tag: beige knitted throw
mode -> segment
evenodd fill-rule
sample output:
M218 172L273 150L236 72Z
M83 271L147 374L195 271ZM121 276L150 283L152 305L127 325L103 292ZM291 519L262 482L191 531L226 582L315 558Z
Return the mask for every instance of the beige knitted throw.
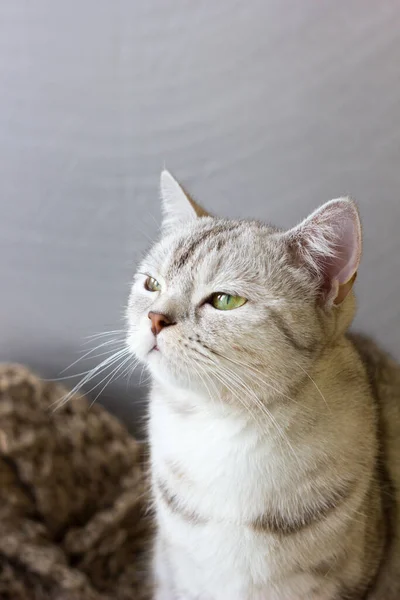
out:
M84 397L77 395L55 412L49 407L65 394L65 390L57 385L42 381L26 368L18 365L0 365L0 600L144 600L149 598L149 590L145 583L145 551L150 535L150 519L146 512L145 481L141 447L118 421L99 405L90 406Z

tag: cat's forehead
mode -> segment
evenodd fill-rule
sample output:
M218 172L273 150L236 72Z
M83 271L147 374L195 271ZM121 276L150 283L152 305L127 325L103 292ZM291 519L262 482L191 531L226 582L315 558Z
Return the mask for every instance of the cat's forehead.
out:
M235 253L240 238L247 237L246 230L241 222L237 221L219 220L221 221L207 219L208 223L203 219L196 222L192 230L181 232L176 238L170 246L167 258L167 275L172 275L183 270L191 270L195 268L204 261L211 262L219 261L229 253Z
M277 230L266 225L255 221L232 220L209 218L203 218L180 228L161 239L159 243L155 245L147 258L146 263L150 269L168 281L192 282L199 281L206 283L218 278L241 279L254 281L258 274L265 273L267 248L275 246L271 240L272 236Z

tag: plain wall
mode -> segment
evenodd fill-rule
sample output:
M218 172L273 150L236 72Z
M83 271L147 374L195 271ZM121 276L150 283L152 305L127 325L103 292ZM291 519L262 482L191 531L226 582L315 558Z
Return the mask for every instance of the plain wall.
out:
M159 220L158 177L164 162L208 208L223 215L256 217L284 226L293 225L325 200L350 193L358 201L363 219L365 250L357 286L360 307L356 325L375 336L400 357L400 201L400 7L398 2L369 0L343 2L262 0L209 2L150 0L146 2L91 0L63 2L2 0L0 4L0 359L24 361L52 378L81 355L86 336L123 327L122 316L134 265L156 233ZM134 407L139 405L139 374L112 382L102 396L104 402L132 425ZM77 363L67 374L83 371L105 357Z

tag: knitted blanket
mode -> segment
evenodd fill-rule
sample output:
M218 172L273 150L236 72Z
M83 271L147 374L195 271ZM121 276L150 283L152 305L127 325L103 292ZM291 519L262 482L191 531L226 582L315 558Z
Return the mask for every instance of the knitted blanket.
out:
M146 511L146 490L141 447L118 421L99 405L90 406L84 396L76 395L66 404L55 412L51 406L66 393L61 386L42 381L27 369L18 365L0 365L0 600L148 600L150 592L146 583L145 556L150 534L150 518Z

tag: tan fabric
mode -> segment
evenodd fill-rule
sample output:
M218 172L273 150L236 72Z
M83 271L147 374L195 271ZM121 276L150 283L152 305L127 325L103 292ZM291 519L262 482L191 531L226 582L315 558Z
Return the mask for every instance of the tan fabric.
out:
M143 566L147 540L150 536L150 521L145 512L145 480L141 463L141 448L120 423L98 404L90 408L85 397L76 395L62 408L54 412L50 406L66 393L60 386L42 381L25 368L18 365L0 365L0 600L143 600L149 597Z

